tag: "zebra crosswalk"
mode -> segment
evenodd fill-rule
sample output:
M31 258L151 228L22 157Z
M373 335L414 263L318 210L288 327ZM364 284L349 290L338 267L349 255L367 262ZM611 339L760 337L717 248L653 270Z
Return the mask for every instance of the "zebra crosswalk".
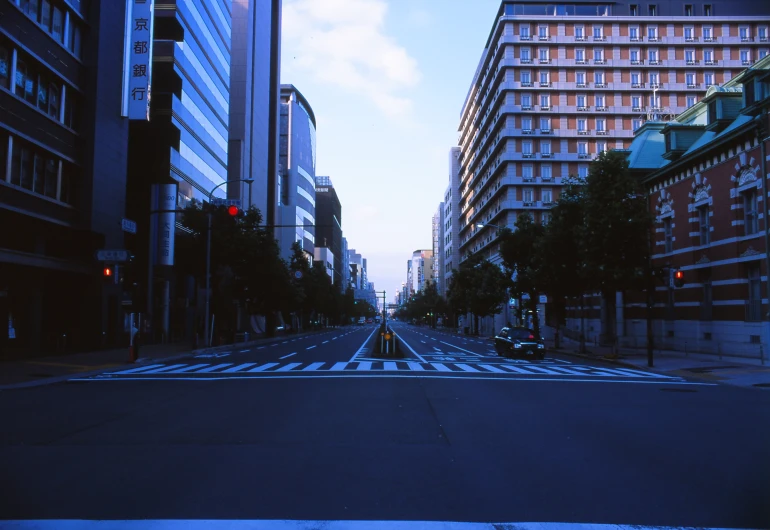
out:
M153 364L81 378L70 379L74 381L116 380L189 380L198 381L232 379L332 377L449 377L590 381L617 382L621 381L634 382L654 381L683 382L681 378L622 367L601 367L573 364L549 364L531 363L495 364L481 360L474 362L464 358L461 362L425 362L394 360L362 360L331 362L245 362Z

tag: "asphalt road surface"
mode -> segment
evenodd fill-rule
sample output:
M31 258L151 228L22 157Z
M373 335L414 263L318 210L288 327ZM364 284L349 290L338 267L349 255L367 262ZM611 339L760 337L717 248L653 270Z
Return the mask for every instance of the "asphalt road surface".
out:
M396 323L395 328L411 353L403 360L373 359L363 349L375 326L348 327L259 347L247 347L175 362L139 366L51 385L0 392L0 527L11 527L11 520L48 519L189 519L429 521L592 523L718 527L770 528L770 421L770 394L762 390L708 384L550 354L542 361L502 359L494 353L490 342Z

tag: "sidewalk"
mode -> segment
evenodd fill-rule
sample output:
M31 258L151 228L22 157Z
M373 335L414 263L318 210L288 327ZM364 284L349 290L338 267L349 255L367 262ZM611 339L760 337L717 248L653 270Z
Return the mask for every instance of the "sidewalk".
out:
M271 338L262 338L251 341L194 350L190 342L146 345L140 348L139 357L136 363L129 363L129 348L127 347L65 355L42 357L25 360L0 362L0 390L38 386L64 381L75 376L83 376L94 375L117 368L124 368L132 364L142 364L172 361L206 353L220 352L262 344L285 340L285 335ZM332 328L290 335L293 338L318 333Z
M647 366L647 353L645 349L618 348L618 358L612 358L612 348L607 346L586 345L587 354L578 353L579 343L562 337L560 350L554 349L553 340L546 340L547 347L552 351L562 354L621 365L637 369L647 370L666 375L752 388L770 388L770 361L765 360L765 365L758 359L723 355L722 357L713 354L691 353L670 350L654 351L652 368Z

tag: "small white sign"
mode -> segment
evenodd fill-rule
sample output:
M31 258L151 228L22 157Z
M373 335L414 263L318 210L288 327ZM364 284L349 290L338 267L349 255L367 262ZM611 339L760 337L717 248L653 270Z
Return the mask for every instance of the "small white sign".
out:
M111 262L121 262L128 261L129 257L129 252L126 250L99 250L96 254L96 259L100 261Z
M544 304L548 303L548 300L547 295L540 295L539 298L539 302L540 304Z
M123 231L128 232L126 233L136 234L137 230L137 226L136 222L125 218L123 218L121 223Z

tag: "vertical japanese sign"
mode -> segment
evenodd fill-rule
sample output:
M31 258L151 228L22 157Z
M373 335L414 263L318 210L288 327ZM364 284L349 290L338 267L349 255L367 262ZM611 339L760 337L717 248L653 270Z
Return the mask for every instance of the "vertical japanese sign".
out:
M177 184L163 184L161 185L156 185L156 193L157 201L155 210L159 212L157 215L157 241L156 264L160 266L174 266L175 221L176 215L174 211L177 205Z
M126 0L126 16L123 83L123 110L122 115L132 120L149 120L153 38L154 0Z

